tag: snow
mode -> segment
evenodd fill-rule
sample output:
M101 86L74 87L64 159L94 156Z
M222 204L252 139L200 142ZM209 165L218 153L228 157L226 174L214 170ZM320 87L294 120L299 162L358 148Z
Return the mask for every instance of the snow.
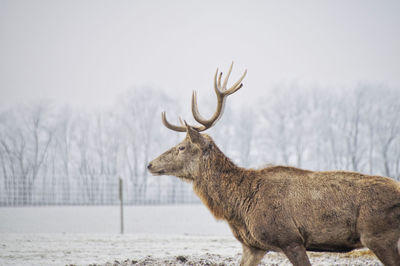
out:
M0 233L95 233L105 233L112 234L120 232L120 219L119 206L105 206L84 207L80 206L64 207L31 207L9 208L0 208ZM124 206L124 221L125 233L132 234L191 234L214 235L231 235L230 230L226 223L216 221L207 209L202 205L180 205L150 206Z
M130 265L134 263L138 265L236 265L240 262L241 250L241 244L233 238L226 223L215 221L203 205L181 205L179 206L145 206L125 207L125 235L119 234L119 210L117 206L103 207L45 207L23 208L0 208L0 265L86 265L90 264L109 265ZM377 259L367 251L362 250L346 254L312 253L308 254L313 265L381 265ZM283 254L270 252L264 258L261 265L291 265Z
M199 265L214 264L237 265L240 260L241 246L232 236L176 235L160 234L156 235L128 234L124 235L112 234L18 234L1 233L0 246L2 251L0 255L0 265L80 265L97 264L104 265L108 262L112 265L117 265L116 261L130 265L133 261L140 265L174 265L186 260L187 265ZM315 253L308 253L313 265L382 265L371 255L362 256L343 254ZM291 265L283 254L271 252L264 257L262 265Z
M232 237L223 237L171 235L151 235L129 234L125 235L93 234L2 234L0 242L3 251L0 257L0 265L59 265L74 264L85 265L93 263L101 263L112 262L116 260L137 259L148 257L159 259L175 255L188 256L199 256L203 254L214 250L218 250L218 254L225 255L234 255L240 251L240 245L234 241Z

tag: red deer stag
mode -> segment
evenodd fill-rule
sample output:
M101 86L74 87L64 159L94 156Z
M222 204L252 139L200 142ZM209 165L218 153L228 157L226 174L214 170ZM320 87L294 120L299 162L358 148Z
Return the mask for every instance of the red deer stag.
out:
M346 252L363 247L368 247L384 265L400 265L400 184L389 178L362 174L354 172L337 171L317 172L285 166L272 166L257 170L240 168L222 153L209 135L200 133L214 125L221 115L226 97L240 89L246 73L229 89L225 89L232 68L232 64L221 86L222 73L215 72L214 82L215 92L217 96L217 110L210 119L205 119L199 114L195 91L192 96L192 113L199 126L191 126L181 121L181 125L174 125L167 121L165 112L162 113L162 122L168 128L175 131L186 132L186 138L176 146L167 151L149 163L148 168L153 175L172 175L192 183L195 192L216 218L227 221L236 239L242 243L243 251L240 265L257 265L268 251L276 251L283 252L293 265L311 265L306 251L335 252Z

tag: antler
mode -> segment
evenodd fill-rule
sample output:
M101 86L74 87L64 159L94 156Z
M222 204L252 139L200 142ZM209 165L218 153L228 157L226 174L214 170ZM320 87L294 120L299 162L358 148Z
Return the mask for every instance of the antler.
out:
M221 86L222 71L218 76L218 68L216 71L214 78L214 87L217 98L217 109L210 119L206 119L201 116L198 110L197 100L197 96L196 91L193 91L192 98L192 113L195 120L201 124L201 126L193 126L193 128L200 132L205 130L211 127L218 121L222 114L224 109L225 100L227 96L234 93L238 90L243 86L242 82L247 73L246 69L244 73L236 83L230 88L226 90L227 83L233 67L233 61L230 66L229 70ZM186 127L181 118L179 118L181 126L172 125L166 118L166 112L162 112L162 121L165 126L170 129L175 131L182 132L186 132Z

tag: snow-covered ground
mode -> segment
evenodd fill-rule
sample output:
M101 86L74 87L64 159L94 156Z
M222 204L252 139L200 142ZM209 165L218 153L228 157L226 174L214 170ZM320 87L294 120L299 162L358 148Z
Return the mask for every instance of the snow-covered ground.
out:
M182 206L145 206L125 207L125 235L119 235L119 210L117 206L107 207L46 207L24 208L0 208L0 265L86 265L90 264L111 265L123 264L128 265L134 263L138 265L208 265L237 265L240 259L241 251L240 244L231 236L228 226L224 223L215 221L203 205L184 205ZM374 256L364 250L344 254L308 253L313 265L381 265ZM286 258L280 253L268 253L263 260L263 265L290 265Z
M124 262L130 266L134 261L139 265L173 265L177 264L198 265L235 265L239 263L241 250L240 245L232 236L172 235L145 235L135 234L121 235L115 234L111 235L107 234L1 234L0 245L1 249L0 258L0 265L78 265L101 264L117 265ZM308 253L313 265L381 265L371 254L360 256L359 252L347 254ZM282 254L270 252L263 258L263 265L291 265Z
M65 207L40 207L0 208L0 233L96 233L116 234L120 232L120 217L119 206L104 206L86 207L79 206ZM230 235L229 227L224 222L217 222L203 205L187 205L145 206L128 206L124 207L124 231L128 234L191 234L214 235Z

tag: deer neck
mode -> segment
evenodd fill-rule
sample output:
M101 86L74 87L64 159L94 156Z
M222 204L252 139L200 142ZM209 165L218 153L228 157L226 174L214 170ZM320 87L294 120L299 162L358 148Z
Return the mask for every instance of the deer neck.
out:
M194 180L193 185L195 193L199 196L202 201L209 209L216 219L232 220L237 214L234 208L239 205L241 192L239 188L241 181L246 173L246 170L237 166L214 145L208 156L205 156L201 166L199 176Z

